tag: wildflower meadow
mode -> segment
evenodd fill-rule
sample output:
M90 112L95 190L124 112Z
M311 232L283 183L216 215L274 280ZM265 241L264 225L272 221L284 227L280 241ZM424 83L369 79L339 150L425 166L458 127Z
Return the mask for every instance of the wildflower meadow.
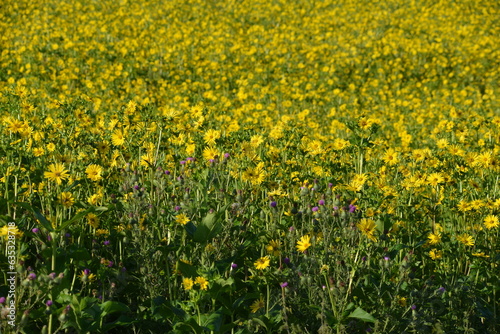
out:
M500 333L500 2L487 0L70 0L2 0L0 10L0 333L232 333L322 333Z

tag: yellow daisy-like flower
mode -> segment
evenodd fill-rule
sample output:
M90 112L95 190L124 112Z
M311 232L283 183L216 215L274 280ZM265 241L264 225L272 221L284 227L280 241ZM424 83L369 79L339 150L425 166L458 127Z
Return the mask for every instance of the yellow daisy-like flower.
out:
M114 131L111 137L112 144L115 146L122 146L125 142L125 136L124 132L120 129L118 129Z
M270 264L270 260L269 256L265 256L258 259L254 264L256 268L256 269L261 270L266 269Z
M375 222L371 219L363 218L356 226L362 233L372 241L376 241L376 237L374 235L376 227Z
M310 236L308 235L304 235L306 236L302 236L300 240L298 241L296 246L297 250L301 252L305 252L312 244L310 242Z
M6 225L1 228L0 229L0 236L5 236L7 239L9 235L15 235L16 238L20 237L24 234L15 226L13 227L9 227L8 225Z
M217 130L211 129L210 129L205 133L203 138L206 144L210 145L214 145L216 140L220 138L221 136L221 132Z
M474 246L475 242L474 238L470 235L466 234L461 234L463 235L457 236L457 240L466 246Z
M194 285L194 281L190 278L183 278L183 279L182 283L185 290L189 290L192 289L193 285Z
M433 234L435 233L430 233L428 236L429 241L427 242L431 245L435 245L438 244L441 240L441 234L439 233Z
M490 229L495 228L499 226L499 220L497 216L493 215L488 215L484 220L484 226L488 229Z
M73 196L71 192L62 192L60 195L60 202L63 206L68 208L72 206L75 202L75 198Z
M390 148L385 153L383 157L384 162L390 166L392 166L398 163L399 159L398 158L398 154L394 149Z
M432 260L437 260L442 258L442 254L443 254L441 250L433 249L430 251L429 252L429 256L430 256Z
M279 240L271 240L267 246L266 247L267 252L275 256L279 256L281 252L280 251L281 244Z
M203 156L205 160L215 160L220 154L220 153L217 148L211 147L206 147L203 151Z
M198 284L199 284L201 290L207 290L209 281L203 277L199 276L195 279L195 283Z
M103 169L101 166L94 164L90 164L86 169L86 171L87 177L93 181L98 181L102 179L102 177L101 175L103 171Z
M87 223L91 226L96 229L99 227L99 220L98 216L92 213L88 213L86 217L87 217Z
M48 166L49 171L44 172L44 177L50 180L55 182L59 185L61 184L63 180L65 180L69 177L69 173L65 168L63 164L59 163L55 163Z
M256 300L250 307L252 313L255 313L260 309L265 307L265 303L263 298L261 295L260 299Z
M175 217L176 222L182 225L186 225L190 220L185 214L180 214Z

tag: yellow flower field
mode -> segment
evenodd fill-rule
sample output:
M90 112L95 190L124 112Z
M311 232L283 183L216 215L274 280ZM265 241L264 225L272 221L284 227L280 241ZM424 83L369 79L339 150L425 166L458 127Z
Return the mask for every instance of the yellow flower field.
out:
M258 0L43 1L5 0L0 6L0 250L0 333L500 333L499 261L500 169L500 4L494 1Z

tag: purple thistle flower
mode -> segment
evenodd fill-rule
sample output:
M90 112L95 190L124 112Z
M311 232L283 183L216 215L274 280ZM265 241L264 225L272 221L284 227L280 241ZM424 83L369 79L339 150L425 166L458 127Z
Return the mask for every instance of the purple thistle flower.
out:
M49 307L53 305L53 301L51 300L47 300L46 302L46 306Z
M0 297L0 304L3 304L5 302L6 298L4 297Z
M110 241L108 240L106 240L102 243L106 246L110 245Z
M321 206L325 205L325 201L322 199L318 201L318 205L322 205Z
M27 278L30 280L35 280L37 276L36 275L35 273L30 273Z
M272 201L271 203L270 201L270 205L273 209L274 208L277 206L277 202L276 201Z
M33 228L32 231L34 233L38 233L40 231L39 228Z
M288 286L288 282L284 282L280 284L281 288L286 288Z
M355 206L351 204L349 205L349 209L348 209L350 213L354 213L356 210L357 209L356 206Z
M319 209L320 208L316 206L312 208L312 210L313 212L317 212Z

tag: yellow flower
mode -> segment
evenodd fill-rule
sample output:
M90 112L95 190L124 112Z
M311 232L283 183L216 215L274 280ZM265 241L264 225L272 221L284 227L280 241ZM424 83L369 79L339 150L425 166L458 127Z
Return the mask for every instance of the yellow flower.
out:
M275 256L279 256L281 252L280 251L281 244L279 240L271 240L267 246L266 247L267 252Z
M255 313L260 309L265 307L265 303L263 298L261 295L260 299L256 300L250 307L252 313Z
M195 279L195 283L200 285L200 289L203 290L207 290L209 281L204 278L204 277L199 276Z
M270 260L269 256L265 256L258 259L254 264L256 268L256 269L261 270L266 269L270 264Z
M103 169L101 166L94 164L90 164L86 169L86 171L87 177L93 181L98 181L102 179L102 177L101 175L103 171Z
M430 251L429 252L429 256L430 256L432 260L437 260L442 258L442 252L441 250L433 249Z
M490 229L495 228L499 226L499 220L497 216L493 215L488 215L484 220L484 226L488 229Z
M212 147L206 147L203 151L203 156L205 160L215 160L220 154L218 150L216 148Z
M99 227L99 220L98 216L92 213L88 213L86 217L87 217L87 223L91 226L96 229Z
M374 235L375 230L376 226L374 221L371 219L364 218L357 224L357 228L367 237L372 241L376 241L376 237Z
M431 245L435 245L438 244L441 240L441 234L439 233L433 234L435 233L430 233L428 236L429 241L427 242Z
M214 145L216 140L220 138L221 136L221 132L217 130L211 129L209 129L204 135L204 140L206 144L210 145Z
M305 252L312 244L310 242L310 236L308 235L304 235L306 236L302 236L300 240L298 241L296 246L297 250L301 252Z
M71 192L62 192L60 195L60 203L64 206L68 208L72 206L75 202L75 198L73 196Z
M17 238L23 236L23 232L21 232L16 226L12 227L7 226L9 225L5 225L1 228L0 229L0 236L5 236L7 239L9 235L13 235Z
M437 186L439 183L443 183L444 182L444 178L438 173L432 173L427 177L427 181L429 185L433 186Z
M390 148L385 153L383 157L384 162L390 166L394 165L398 163L398 155L396 151L394 149Z
M186 225L190 220L185 214L180 214L175 217L176 222L182 225Z
M68 172L65 168L63 164L59 163L55 163L48 166L49 171L44 172L44 177L50 180L55 182L59 185L61 184L63 180L67 179L69 177L69 173Z
M467 234L463 234L459 236L457 236L457 240L466 246L474 246L475 242L474 238L471 236Z
M182 283L185 290L189 290L192 289L193 285L194 285L194 281L190 278L183 278L183 279Z
M125 142L125 136L124 132L120 129L116 129L113 133L111 137L112 144L115 146L122 146Z

